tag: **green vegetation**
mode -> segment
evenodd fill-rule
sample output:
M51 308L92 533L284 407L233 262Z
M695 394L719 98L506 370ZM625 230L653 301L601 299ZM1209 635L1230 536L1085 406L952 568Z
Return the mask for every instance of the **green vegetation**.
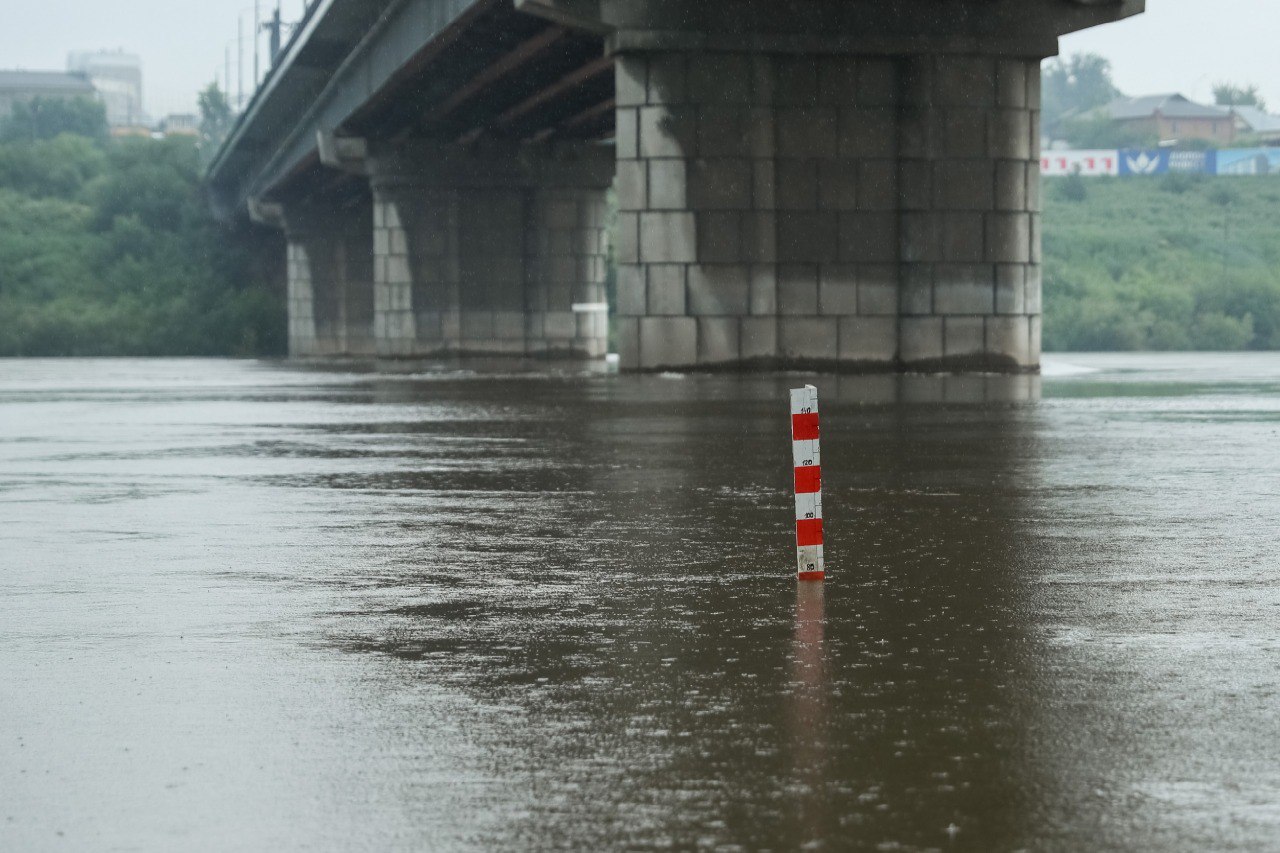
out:
M1044 207L1044 346L1046 350L1211 350L1280 349L1280 233L1275 224L1280 208L1280 178L1214 178L1175 173L1160 178L1090 179L1084 194L1067 179L1046 179Z
M37 97L28 102L17 102L13 106L11 115L0 125L0 142L48 140L62 134L70 134L101 141L107 137L107 128L104 105L84 97L66 99Z
M1078 175L1046 180L1044 191L1044 346L1046 350L1209 350L1280 349L1280 233L1274 223L1280 208L1280 180L1273 178L1217 178L1171 173L1161 178L1085 179ZM1045 64L1042 80L1045 129L1077 148L1154 148L1158 142L1155 133L1116 124L1097 110L1122 94L1112 80L1110 63L1100 55L1080 54ZM1256 86L1222 83L1214 88L1217 104L1265 106ZM1181 148L1206 148L1209 143L1188 141Z
M1266 112L1266 104L1257 85L1251 85L1239 86L1228 83L1214 84L1213 91L1216 105L1228 107L1241 106L1251 106Z
M1108 59L1096 54L1083 53L1047 62L1042 69L1042 112L1044 129L1053 137L1067 140L1074 148L1152 147L1158 142L1154 135L1119 126L1098 110L1123 95L1113 82L1111 65Z
M1042 71L1042 108L1047 121L1055 121L1067 114L1079 114L1106 105L1122 95L1113 82L1110 61L1100 55L1089 53L1080 53L1065 59L1057 58L1045 64Z
M198 104L201 116L200 128L201 148L207 163L222 144L229 133L234 122L233 115L228 98L214 82L198 93Z
M200 185L197 143L189 138L109 140L99 105L73 101L36 101L0 125L0 355L250 355L283 352L284 298L253 281L251 259L239 241L213 222Z
M1066 141L1070 147L1080 149L1157 148L1160 143L1159 135L1153 130L1146 130L1141 127L1114 122L1109 116L1094 112L1061 120L1056 127L1056 136ZM1188 140L1179 147L1184 149L1202 147L1194 144L1197 140Z

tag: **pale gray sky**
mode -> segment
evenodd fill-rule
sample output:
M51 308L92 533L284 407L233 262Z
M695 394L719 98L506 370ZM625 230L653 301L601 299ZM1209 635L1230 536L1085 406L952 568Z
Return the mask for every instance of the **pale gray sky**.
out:
M223 73L225 50L230 47L232 67L231 91L235 94L237 24L243 14L247 45L252 34L253 0L0 0L0 68L23 68L31 70L59 70L65 68L67 53L74 50L121 49L139 55L142 60L145 108L154 115L195 111L195 92ZM285 20L300 18L305 0L282 0ZM245 84L248 89L252 66L251 48L245 47ZM264 21L277 0L260 0ZM261 41L265 57L265 33Z
M195 92L221 71L226 47L232 50L232 89L234 94L236 21L243 14L248 37L253 0L1 0L4 9L0 29L0 68L62 69L69 50L119 47L142 56L146 106L154 114L194 110ZM1130 95L1177 91L1199 100L1210 100L1212 83L1222 80L1260 85L1274 111L1280 112L1280 3L1275 0L1149 0L1145 16L1068 37L1061 43L1064 54L1085 51L1101 53L1112 60L1119 86ZM298 18L304 0L283 0L286 18ZM263 15L275 0L262 0ZM251 61L246 54L245 75L250 75Z
M1280 114L1280 3L1275 0L1147 0L1147 12L1142 16L1069 36L1061 41L1062 53L1090 52L1102 54L1113 62L1116 84L1126 93L1133 95L1179 92L1197 101L1212 103L1212 85L1218 82L1249 83L1259 85L1271 111Z

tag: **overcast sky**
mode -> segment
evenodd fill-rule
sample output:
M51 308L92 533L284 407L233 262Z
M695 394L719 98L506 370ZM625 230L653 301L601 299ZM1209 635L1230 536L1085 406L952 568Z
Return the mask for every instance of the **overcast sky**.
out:
M64 69L67 52L78 49L121 48L142 56L146 107L154 114L193 111L196 91L222 72L226 48L231 48L232 70L231 88L234 94L237 22L243 14L248 37L254 0L0 0L0 68ZM1118 86L1131 95L1178 91L1198 100L1210 100L1212 83L1223 81L1259 84L1274 111L1280 112L1280 3L1276 0L1148 0L1146 15L1065 38L1061 46L1064 54L1086 51L1101 53L1113 61ZM283 0L286 19L299 17L304 0ZM251 54L246 50L245 79L251 74ZM263 16L275 0L262 0Z
M0 0L0 68L23 68L31 70L64 70L67 53L74 50L121 49L139 55L143 65L144 105L154 116L195 110L195 92L224 72L225 50L230 48L232 68L231 91L236 89L237 22L243 15L246 43L251 35L254 0ZM305 0L282 0L285 20L300 18ZM244 76L247 89L252 71L252 48L246 48ZM263 21L277 0L260 0ZM262 42L265 57L265 33Z
M1272 112L1280 113L1280 3L1275 0L1147 0L1147 14L1069 36L1060 41L1063 55L1088 51L1106 56L1113 62L1115 82L1124 93L1134 95L1179 92L1198 101L1212 103L1212 85L1220 81L1259 85Z

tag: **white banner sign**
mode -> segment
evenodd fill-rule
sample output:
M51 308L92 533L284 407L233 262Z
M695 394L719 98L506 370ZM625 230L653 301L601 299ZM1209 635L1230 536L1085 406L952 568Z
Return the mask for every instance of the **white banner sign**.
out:
M1077 173L1083 176L1091 176L1118 175L1120 170L1119 163L1119 152L1115 150L1072 150L1045 152L1041 159L1041 171L1045 177L1059 177Z

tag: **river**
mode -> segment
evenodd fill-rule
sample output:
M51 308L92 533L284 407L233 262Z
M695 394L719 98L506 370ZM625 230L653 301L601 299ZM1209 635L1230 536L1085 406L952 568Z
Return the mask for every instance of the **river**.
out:
M385 374L218 360L0 360L0 850L281 851L537 850L1280 851L1280 354L1050 356L1044 377L620 376L587 368L515 369L491 364ZM797 586L793 578L787 389L808 382L821 392L828 582Z

